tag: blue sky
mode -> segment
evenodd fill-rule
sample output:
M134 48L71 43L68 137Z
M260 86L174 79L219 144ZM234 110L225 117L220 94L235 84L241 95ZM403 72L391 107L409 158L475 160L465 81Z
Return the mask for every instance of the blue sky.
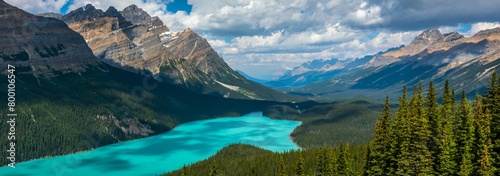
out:
M167 11L171 12L172 13L177 13L178 11L182 11L186 12L189 15L192 9L192 5L188 4L187 0L174 0L173 2L167 3Z
M122 0L22 0L6 0L6 2L32 13L53 12L65 13L90 3L96 7L105 10L111 5L120 10L134 3L151 15L160 17L172 31L181 31L186 28L190 28L204 37L233 69L241 70L254 77L268 79L272 77L273 73L285 67L294 67L311 60L337 58L341 59L361 57L404 44L410 43L412 39L424 30L436 28L445 33L456 31L466 36L470 36L479 31L500 26L500 0L478 0L474 1L466 0L414 0L410 1L390 0L247 0Z

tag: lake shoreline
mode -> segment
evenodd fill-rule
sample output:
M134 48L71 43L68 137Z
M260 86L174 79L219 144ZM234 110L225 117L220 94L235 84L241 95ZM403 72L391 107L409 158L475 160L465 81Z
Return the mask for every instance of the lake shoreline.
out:
M68 168L66 174L77 175L105 175L109 176L128 175L145 175L163 173L181 168L184 165L198 162L208 158L229 145L239 143L253 145L266 150L277 152L300 148L291 137L292 131L303 123L299 121L271 119L260 112L255 112L238 117L226 117L194 121L182 124L166 132L142 138L119 142L89 150L79 151L69 154L47 157L16 163L16 169L4 167L0 168L0 175L22 174L27 175L53 175L58 173L53 166Z
M295 130L296 129L302 125L303 123L302 121L298 121L299 123L299 125L295 127L292 131L292 132L289 133L289 139L297 146L298 146L299 149L303 149L303 147L299 145L295 140L294 142L294 137L292 137L292 135Z

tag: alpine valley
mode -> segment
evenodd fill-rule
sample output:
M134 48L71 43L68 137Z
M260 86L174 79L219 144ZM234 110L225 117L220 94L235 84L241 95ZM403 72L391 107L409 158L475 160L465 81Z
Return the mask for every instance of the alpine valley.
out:
M235 117L259 111L272 118L296 120L303 117L306 121L297 129L294 135L300 146L320 146L331 133L345 135L352 132L339 130L359 128L352 121L367 121L360 126L369 130L359 131L358 138L350 139L344 138L330 141L332 145L348 140L355 143L362 143L371 137L375 118L365 119L366 115L372 116L381 106L375 103L359 105L349 102L323 103L308 101L304 98L282 93L248 80L228 66L204 39L190 29L172 33L157 17L152 17L135 5L131 5L120 11L111 6L105 11L95 8L90 4L63 15L53 13L34 15L0 1L1 68L7 68L9 64L15 68L15 111L18 115L15 121L16 143L16 155L14 161L4 156L0 160L3 166L40 158L45 158L85 151L114 143L151 136L166 132L181 124L193 121L223 117ZM340 122L330 122L319 125L320 128L330 128L328 124L341 127L332 131L325 131L307 136L310 126L316 126L317 121L325 117L317 117L317 112L324 114L334 111L341 113L360 110L355 114L345 114ZM6 69L2 73L1 87L8 87L7 75L11 73ZM2 120L0 124L2 133L7 134L11 129L2 127L11 124ZM3 115L11 112L8 106L1 106L0 111ZM4 144L9 144L11 140L2 137L0 141ZM9 145L1 145L0 150L5 151L9 150ZM2 89L1 94L8 94L7 89ZM332 114L327 118L337 118Z
M124 5L125 1L109 3L97 1L84 5L79 1L41 1L36 4L21 4L13 0L0 0L0 94L7 95L0 107L0 152L0 175L137 175L226 176L351 175L379 176L384 175L432 175L491 176L500 174L500 75L500 23L487 17L496 15L497 11L468 18L470 35L464 36L464 31L442 33L439 29L449 31L449 25L464 25L460 22L438 23L446 20L430 21L434 24L424 27L423 14L410 26L404 16L413 14L413 10L406 10L387 21L380 19L393 14L379 9L419 4L424 2L399 3L362 0L344 4L339 1L320 1L309 3L266 1L266 7L256 0L242 7L240 2L194 2L193 12L187 1L144 1ZM331 58L339 43L358 38L343 30L362 35L370 34L362 40L371 40L383 33L413 30L406 46L398 44L384 51L358 58ZM322 50L318 56L328 55L329 60L317 59L308 61L292 69L278 62L303 63L289 60L293 56L316 57L318 47ZM279 70L264 76L274 80L257 79L251 76L261 71L260 63ZM273 18L281 23L262 17L262 10L279 3ZM49 12L39 4L57 4L46 8L62 13L33 14L28 12ZM170 21L171 17L193 20L185 23ZM316 26L323 18L330 20L326 26ZM347 13L344 5L361 8ZM244 16L231 15L240 10L249 12ZM184 3L189 9L179 10L179 3ZM165 12L150 10L159 5ZM272 35L267 37L254 34L260 32ZM230 29L220 26L222 20ZM263 20L251 21L256 16ZM292 14L280 16L280 12Z
M16 79L16 101L15 110L19 116L16 122L17 132L24 135L16 136L18 154L16 163L32 159L76 152L131 139L140 138L168 131L181 123L209 118L241 115L256 111L262 111L266 108L286 100L300 100L249 81L229 68L205 40L189 29L178 33L169 33L168 29L157 18L153 18L133 4L119 13L111 6L105 13L88 5L61 17L64 21L55 18L32 15L1 0L0 4L1 58L0 67L14 66ZM2 87L7 87L7 77L2 76ZM7 113L7 106L1 106L2 115ZM9 163L3 156L1 160L2 165ZM2 142L8 144L7 138L1 138ZM6 121L1 121L2 126L8 125ZM7 89L2 89L2 94L7 94ZM6 135L8 128L1 128ZM6 145L2 145L2 150L6 151ZM87 31L81 34L74 31ZM255 101L262 100L278 100L276 101ZM7 69L2 74L7 75Z

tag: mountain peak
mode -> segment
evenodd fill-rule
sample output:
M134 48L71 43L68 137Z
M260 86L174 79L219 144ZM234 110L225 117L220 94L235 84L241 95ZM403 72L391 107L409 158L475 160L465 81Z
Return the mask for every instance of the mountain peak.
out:
M109 17L115 17L117 18L119 22L119 26L120 28L124 28L132 25L132 23L126 20L122 15L115 7L111 6L104 12L104 14L102 15Z
M444 37L438 29L432 29L424 31L411 42L411 44L417 45L421 44L426 45L434 43L440 41Z
M134 4L132 4L128 6L123 9L123 11L140 11L138 10L142 11L143 10L136 5Z
M191 28L187 28L183 30L183 33L188 33L186 34L194 33L194 32Z
M112 14L116 13L119 13L117 9L113 6L112 6L108 7L108 9L104 12L107 13L114 13Z
M455 41L459 39L463 38L465 37L457 32L452 32L450 33L444 34L444 42L448 42Z
M93 5L89 4L72 11L66 15L65 15L60 19L67 23L78 22L89 20L93 20L103 15L105 13L100 9L96 9Z
M120 12L126 20L131 22L133 24L143 24L151 22L152 18L148 13L134 4L131 5L125 8Z
M424 31L420 34L423 35L421 34L426 35L441 35L441 31L440 33L439 29L429 29Z
M94 6L91 4L87 4L83 7L81 7L83 11L87 11L88 10L93 11L91 10L96 10Z

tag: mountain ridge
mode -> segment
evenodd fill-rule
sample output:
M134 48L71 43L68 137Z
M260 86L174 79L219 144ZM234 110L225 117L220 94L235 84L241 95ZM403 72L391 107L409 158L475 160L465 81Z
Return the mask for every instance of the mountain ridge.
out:
M279 79L267 82L263 84L270 87L276 88L281 90L281 87L299 87L307 85L312 83L324 81L328 80L330 77L334 77L346 73L353 72L367 66L373 58L379 55L399 49L405 46L401 44L401 46L389 49L385 51L381 51L374 55L368 55L362 58L351 59L347 59L341 60L336 58L332 58L327 60L321 59L317 59L312 61L306 62L296 67L291 70L284 73Z
M81 36L67 27L65 23L54 18L50 18L32 15L16 7L10 5L3 1L0 1L0 21L3 25L0 26L0 38L2 38L0 45L0 56L1 60L0 65L5 66L9 64L16 66L19 74L32 74L40 76L55 76L54 72L59 72L63 73L72 72L84 72L89 65L99 65L100 63L86 44ZM59 35L59 39L52 38L53 35ZM72 57L75 53L80 57Z
M310 80L320 77L329 78L289 88L276 88L283 91L293 91L312 93L318 96L332 96L345 98L359 96L367 96L382 99L387 95L398 95L402 85L412 85L433 80L438 85L443 84L445 79L450 79L451 86L458 89L465 88L469 96L479 93L485 89L487 75L489 75L495 70L499 71L500 57L500 28L493 28L480 31L469 38L455 32L443 34L438 29L432 29L424 31L420 34L408 45L382 52L352 61L359 62L354 70L344 70L337 74L321 73L310 76ZM305 76L312 73L304 73L297 76Z
M131 5L120 11L111 6L105 11L96 8L89 4L68 13L61 18L71 28L82 35L93 52L100 60L115 67L138 73L155 75L156 79L178 85L192 91L221 97L251 99L260 99L286 101L291 97L248 80L230 68L210 45L207 40L197 34L189 28L178 32L173 32L157 17L152 17L146 12L135 5Z

